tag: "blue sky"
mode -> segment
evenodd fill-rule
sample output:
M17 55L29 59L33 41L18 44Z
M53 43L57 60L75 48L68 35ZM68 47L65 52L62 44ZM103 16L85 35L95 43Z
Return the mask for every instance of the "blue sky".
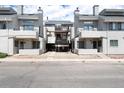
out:
M48 16L49 20L69 20L73 21L73 11L77 8L75 7L79 7L80 13L87 14L92 14L92 9L93 5L44 5L40 6L44 11L44 19L45 21ZM37 10L39 6L36 5L25 5L24 8L24 13L28 13L32 14L33 13L37 13ZM110 8L124 9L124 5L99 5L99 11L103 10L103 9L107 8L112 9ZM16 7L13 5L10 6L13 7L16 11Z

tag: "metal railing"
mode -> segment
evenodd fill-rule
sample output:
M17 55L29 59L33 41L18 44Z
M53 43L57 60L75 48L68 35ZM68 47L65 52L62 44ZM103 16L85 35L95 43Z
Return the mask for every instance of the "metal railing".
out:
M62 40L56 40L56 42L54 43L61 45L65 45L69 44L68 40L64 39L60 39Z

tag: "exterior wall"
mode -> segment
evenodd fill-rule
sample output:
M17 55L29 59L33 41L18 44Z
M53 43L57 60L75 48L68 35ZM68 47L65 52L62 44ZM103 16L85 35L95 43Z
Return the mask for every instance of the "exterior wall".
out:
M83 36L82 34L80 38L90 38L92 39L93 38L100 38L101 36L102 40L102 50L104 54L124 54L124 42L123 44L124 40L124 31L94 31L96 32L92 31L86 31L82 32ZM118 40L118 47L111 47L110 44L110 40ZM92 44L90 43L90 39L89 40L89 42L87 39L86 46L87 48L91 49L92 48ZM79 41L75 40L75 48L76 50L78 48L78 44L76 42L77 42ZM81 54L81 51L85 53L87 52L85 51L79 50ZM88 50L87 53L90 53L88 51L90 50ZM91 52L93 52L92 50Z
M40 52L41 54L45 52L46 52L46 39L42 38L39 37L40 45Z
M10 55L13 55L14 53L14 46L13 48L14 43L14 39L12 38L7 39L9 38L7 37L0 37L0 52L7 53Z
M0 52L7 53L8 53L8 48L9 50L8 43L8 37L0 37Z
M70 37L72 39L74 39L75 35L75 34L74 30L75 32L74 27L71 28Z
M55 32L55 26L50 26L52 27L46 27L47 30L53 32Z
M79 54L84 53L95 53L95 50L91 51L89 49L92 49L92 43L91 45L89 40L88 40L85 42L86 44L85 48L86 46L88 49L88 50L86 49L79 49L78 47L78 43L77 36L80 40L80 38L88 39L90 38L92 39L97 38L101 38L102 42L102 52L105 54L124 54L124 31L121 27L121 29L117 27L116 28L118 29L115 29L116 30L119 29L121 31L114 31L114 30L113 28L113 31L110 31L110 27L109 22L119 22L123 23L124 21L123 16L103 16L99 15L95 16L90 15L86 16L88 15L84 15L77 13L75 13L74 16L74 32L75 30L74 37L76 39L70 38L73 39L75 43L75 47L74 47L73 51L75 51ZM93 22L93 30L91 31L84 31L84 22L87 21ZM118 40L118 45L119 46L115 47L110 46L110 40ZM71 36L73 37L72 34Z
M39 55L40 53L40 49L19 49L19 55Z
M78 54L96 54L97 53L97 49L78 49Z
M117 31L119 32L115 31L117 32L108 32L108 37L107 35L108 39L108 42L106 38L106 40L103 44L105 45L102 46L108 46L108 47L105 52L104 50L103 53L108 54L124 54L124 31L119 31L121 32ZM118 47L111 47L110 44L110 40L118 40ZM106 43L108 43L108 44L104 44Z
M14 42L14 38L11 36L12 37L8 36L8 35L7 31L0 31L0 52L8 53L9 55L13 55L14 53L14 46L13 48Z
M9 53L7 54L12 55L18 52L16 51L18 50L14 43L15 43L15 39L19 40L23 40L25 42L24 44L24 48L26 49L30 49L28 50L20 50L20 53L24 53L27 54L25 53L32 54L34 51L34 54L38 54L41 53L41 50L44 52L45 50L46 40L46 36L44 35L43 22L43 13L40 13L31 15L26 14L20 15L22 14L6 15L0 15L0 19L1 23L2 23L3 21L3 24L2 24L1 25L0 34L0 52ZM34 30L33 31L23 30L23 25L26 25L24 21L32 21L32 22L31 26L32 25L34 26ZM39 50L33 50L32 47L32 39L42 42L40 43L40 47L41 49ZM5 25L4 28L3 25L4 23ZM45 39L42 39L44 38L45 36ZM42 37L43 37L43 38L39 38Z
M47 43L55 43L55 38L56 40L55 33L55 26L50 26L49 28L47 25L45 30L46 30L47 39Z

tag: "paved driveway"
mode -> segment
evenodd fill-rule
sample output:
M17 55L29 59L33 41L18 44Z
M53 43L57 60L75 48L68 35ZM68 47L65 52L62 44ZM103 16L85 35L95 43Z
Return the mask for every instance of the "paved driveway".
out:
M82 87L88 88L87 87L110 87L124 87L124 63L91 63L73 62L37 62L35 63L27 62L18 63L20 62L12 63L13 62L9 63L5 62L6 63L0 63L0 87L9 87L14 88L19 87L23 88L28 87L33 87L37 88L38 87L43 88L41 87L50 88L56 88L54 87L63 88L71 88L77 87L75 88Z

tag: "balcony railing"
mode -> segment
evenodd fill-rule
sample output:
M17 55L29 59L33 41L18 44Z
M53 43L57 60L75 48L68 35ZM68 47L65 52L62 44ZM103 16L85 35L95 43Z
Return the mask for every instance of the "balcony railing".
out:
M61 40L56 40L56 44L61 45L68 45L68 43L69 45L68 40L63 39Z
M39 33L35 31L31 31L25 30L26 31L22 30L9 30L5 29L7 30L0 30L1 35L10 37L21 38L33 38L37 39L39 35Z
M12 31L12 34L17 38L38 38L39 35L38 34L36 31L30 31L26 30L24 31Z
M124 30L122 31L123 30L119 31L111 31L113 30L109 31L93 31L95 30L90 31L86 31L81 28L79 28L77 32L79 37L84 38L107 38L109 34L110 35L113 35L114 36L118 34L119 35L117 36L122 35L124 34Z
M59 27L57 28L56 26L55 31L58 32L69 32L70 30L71 29L63 27Z

